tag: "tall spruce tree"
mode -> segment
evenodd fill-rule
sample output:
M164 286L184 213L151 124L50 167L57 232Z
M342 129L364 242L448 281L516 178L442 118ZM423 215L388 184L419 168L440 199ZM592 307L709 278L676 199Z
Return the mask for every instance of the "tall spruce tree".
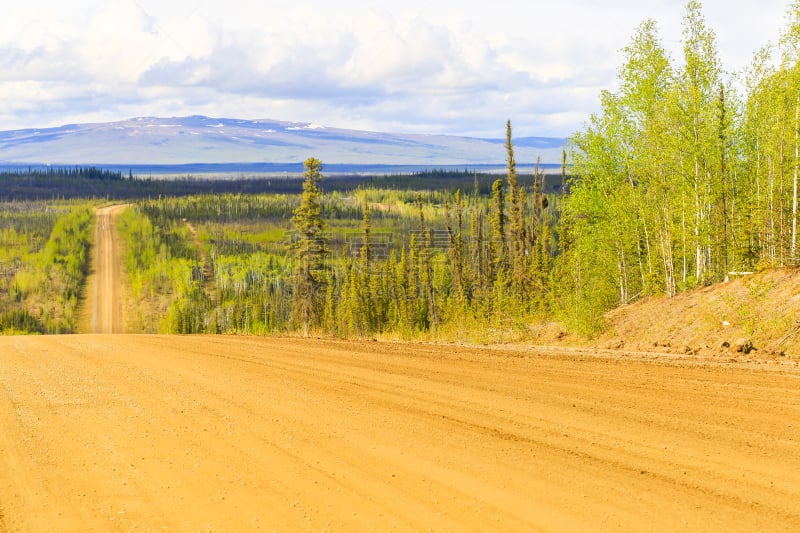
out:
M507 154L508 223L508 264L510 268L512 289L515 297L521 302L527 300L527 276L526 259L530 250L526 245L525 209L526 195L524 188L520 186L517 176L511 124L510 119L506 125L506 139L505 146Z
M376 320L376 313L377 309L375 300L377 296L374 285L376 277L373 271L373 252L371 236L371 226L370 209L367 196L365 195L363 203L363 216L362 220L363 238L363 242L359 254L359 267L357 273L358 294L360 302L360 307L363 321L365 325L365 332L370 332L376 329L377 325Z
M292 222L299 238L293 245L294 264L291 321L293 326L301 329L306 336L311 329L319 325L323 314L323 298L327 280L326 271L326 260L329 254L321 206L322 192L320 185L322 178L322 162L314 158L305 160L303 189L300 204L295 210Z

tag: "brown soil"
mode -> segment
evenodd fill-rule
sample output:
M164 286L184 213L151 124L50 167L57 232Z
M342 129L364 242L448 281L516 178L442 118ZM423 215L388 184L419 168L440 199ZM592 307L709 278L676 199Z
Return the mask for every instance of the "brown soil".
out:
M608 314L610 326L608 332L596 343L600 347L628 350L662 351L739 360L800 360L800 270L787 268L766 271L678 295L673 298L651 298L616 310Z
M571 354L382 343L340 342L283 338L81 335L65 337L0 338L0 513L9 531L136 530L162 529L187 531L432 529L439 530L678 530L798 530L800 526L800 386L798 370L757 371L731 364L693 365Z

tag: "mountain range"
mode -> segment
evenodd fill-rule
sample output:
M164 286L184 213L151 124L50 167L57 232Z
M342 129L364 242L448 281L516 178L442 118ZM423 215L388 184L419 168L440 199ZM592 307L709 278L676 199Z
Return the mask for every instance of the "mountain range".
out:
M183 165L192 164L297 163L313 156L327 164L350 165L434 166L439 165L505 165L504 139L490 139L445 135L399 134L340 129L308 123L271 120L246 120L190 116L168 118L144 117L114 122L74 124L57 127L0 131L0 164L89 165ZM545 137L514 138L516 160L521 163L535 163L540 156L542 163L559 164L565 139Z

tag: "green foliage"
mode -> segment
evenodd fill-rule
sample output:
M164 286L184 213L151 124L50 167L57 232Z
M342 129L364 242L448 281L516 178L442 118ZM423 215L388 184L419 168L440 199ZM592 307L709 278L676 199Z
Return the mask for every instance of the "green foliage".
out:
M88 267L90 238L93 216L90 206L76 204L13 203L0 205L0 310L0 333L73 333L77 325L78 298L83 286Z
M614 306L651 293L673 295L679 290L722 280L734 259L730 249L735 187L726 163L729 133L725 117L733 113L731 103L724 99L713 33L706 29L698 1L690 1L684 21L684 66L680 69L673 68L657 36L656 25L650 20L641 25L625 52L626 60L620 71L618 92L602 94L602 112L592 116L586 129L572 137L574 176L563 210L562 231L569 244L562 261L558 300L562 317L585 332L595 332L602 326L602 313Z
M200 326L184 318L193 299L201 295L196 289L197 251L192 249L189 229L179 220L162 220L163 225L154 225L141 206L133 206L121 215L118 228L125 243L126 254L125 258L133 299L138 304L137 315L138 321L137 328L143 332L187 333L201 331ZM201 304L205 301L200 297L196 303Z
M668 295L727 279L728 273L800 263L800 1L793 4L777 47L761 50L742 77L747 94L739 95L718 61L714 32L707 27L699 1L689 0L683 22L682 63L674 64L660 41L655 21L643 21L625 49L616 90L600 94L600 110L570 140L571 177L567 178L566 152L561 176L545 176L537 166L532 176L518 175L510 120L506 125L506 180L491 174L443 171L375 178L328 178L322 195L320 161L307 160L304 182L283 179L270 184L243 181L237 185L180 181L171 184L171 194L159 194L167 184L137 183L91 168L4 176L15 192L30 186L33 197L69 177L83 180L89 195L104 191L148 197L126 212L120 225L127 247L126 260L142 331L196 333L317 331L342 336L457 337L511 339L524 335L526 321L553 317L588 337L603 330L608 309L649 295ZM6 204L0 208L0 327L5 331L60 332L74 329L75 302L85 273L90 220L87 207Z
M142 331L229 333L306 332L304 317L298 315L297 298L305 292L298 285L313 278L308 330L343 336L393 335L405 338L446 334L468 323L479 329L504 321L506 316L525 317L532 307L522 299L530 296L508 294L499 306L488 302L497 295L490 280L491 250L487 242L473 242L472 227L466 220L483 220L492 200L479 192L466 202L460 192L364 189L351 196L335 192L322 194L315 163L309 170L316 182L308 186L306 198L287 195L251 195L201 196L182 198L165 197L139 202L122 216L119 226L126 240L128 267L135 301L139 302L139 326ZM523 212L535 213L528 196ZM187 228L190 224L196 229L196 241ZM520 224L531 227L532 219ZM543 263L552 264L552 255ZM473 265L473 255L481 259Z
M780 65L770 65L771 49L760 50L743 78L748 93L743 101L724 78L717 56L714 33L705 24L699 1L693 0L687 3L683 36L683 65L674 67L658 39L654 21L643 23L624 52L626 57L619 76L619 91L602 93L602 112L592 116L586 128L571 138L574 176L563 208L560 231L566 246L557 266L559 283L555 296L558 317L576 329L590 335L602 329L605 310L648 294L674 295L680 291L727 279L729 272L798 264L798 196L800 153L800 6L797 2L789 12L789 26L780 40Z
M24 309L14 309L0 313L0 331L4 335L43 333L43 328L39 321L31 313Z

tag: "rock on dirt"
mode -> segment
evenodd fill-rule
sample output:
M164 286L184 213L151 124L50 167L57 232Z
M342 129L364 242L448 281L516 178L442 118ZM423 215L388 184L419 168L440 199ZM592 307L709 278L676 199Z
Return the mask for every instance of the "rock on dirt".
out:
M731 350L738 353L748 354L756 349L753 345L752 340L745 338L741 338L734 341L731 345Z
M752 340L745 338L740 338L733 342L725 341L722 342L721 347L731 352L736 353L748 354L756 349L753 345Z

